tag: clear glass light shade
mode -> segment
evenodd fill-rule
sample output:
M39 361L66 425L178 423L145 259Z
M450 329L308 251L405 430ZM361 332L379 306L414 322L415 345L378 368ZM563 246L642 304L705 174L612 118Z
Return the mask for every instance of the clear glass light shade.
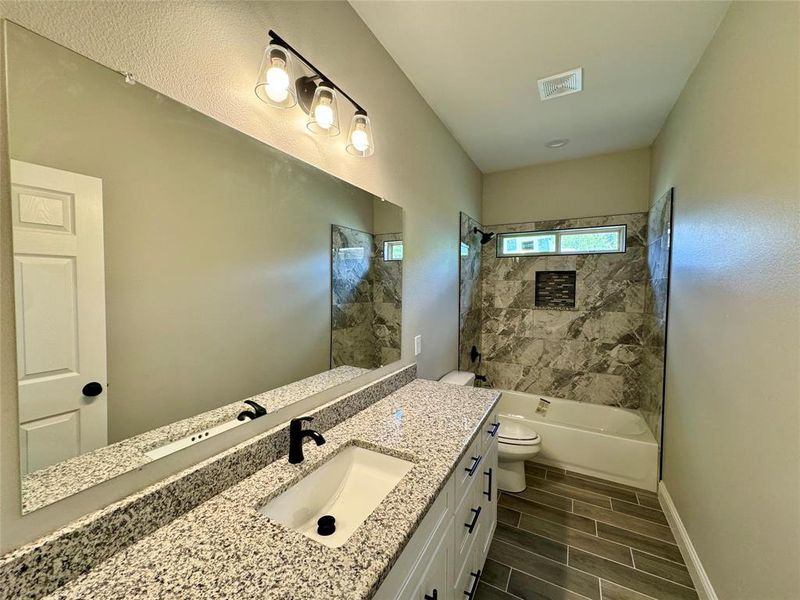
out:
M333 87L329 87L325 82L321 82L317 87L315 91L307 124L307 128L311 131L317 134L329 136L336 136L340 133L336 92Z
M297 101L291 56L287 49L275 44L271 44L266 48L259 72L258 80L255 87L255 92L258 98L270 105L279 108L290 108L296 105Z
M371 156L374 152L374 144L369 117L365 114L357 112L353 117L350 128L346 150L350 154L355 156L366 157Z

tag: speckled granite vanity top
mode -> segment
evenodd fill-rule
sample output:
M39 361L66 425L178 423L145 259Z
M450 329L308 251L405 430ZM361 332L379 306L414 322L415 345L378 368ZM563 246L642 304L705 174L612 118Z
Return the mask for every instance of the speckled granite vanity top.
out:
M304 444L306 462L293 466L283 457L116 555L89 572L56 591L46 598L90 598L94 600L128 598L192 598L357 599L371 597L404 547L499 396L499 392L420 380L415 380L325 433L327 443L317 448L313 443ZM413 460L416 464L349 540L340 548L328 548L259 514L256 509L351 443Z
M153 460L146 455L147 451L194 433L234 419L244 409L248 408L242 400L169 424L128 439L70 459L32 473L22 479L23 512L27 513L149 463ZM272 413L304 398L341 384L367 373L368 369L349 366L342 366L274 389L249 398L258 403Z

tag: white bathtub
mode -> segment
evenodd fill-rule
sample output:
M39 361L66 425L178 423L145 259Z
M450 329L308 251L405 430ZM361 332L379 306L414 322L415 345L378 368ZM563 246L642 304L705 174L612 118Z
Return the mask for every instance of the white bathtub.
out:
M520 421L536 431L542 437L541 450L535 461L592 476L656 492L658 475L658 445L644 420L638 411L605 406L513 391L502 390L502 395L499 404L501 422L506 419ZM546 414L536 414L541 398L550 402Z

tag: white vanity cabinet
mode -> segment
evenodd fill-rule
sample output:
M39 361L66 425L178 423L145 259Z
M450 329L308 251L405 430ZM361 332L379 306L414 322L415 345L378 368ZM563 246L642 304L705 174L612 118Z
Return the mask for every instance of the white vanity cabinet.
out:
M374 600L472 600L486 558L497 521L497 414L495 410L483 424L449 479L376 594Z

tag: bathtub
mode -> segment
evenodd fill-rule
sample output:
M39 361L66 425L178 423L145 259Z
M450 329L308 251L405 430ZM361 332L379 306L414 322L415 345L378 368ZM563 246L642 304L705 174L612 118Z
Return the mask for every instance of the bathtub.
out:
M574 401L514 391L500 390L502 394L498 405L501 423L506 419L523 422L542 437L541 449L535 461L572 471L656 492L658 477L658 445L646 423L638 411ZM551 404L544 415L536 412L542 398Z

